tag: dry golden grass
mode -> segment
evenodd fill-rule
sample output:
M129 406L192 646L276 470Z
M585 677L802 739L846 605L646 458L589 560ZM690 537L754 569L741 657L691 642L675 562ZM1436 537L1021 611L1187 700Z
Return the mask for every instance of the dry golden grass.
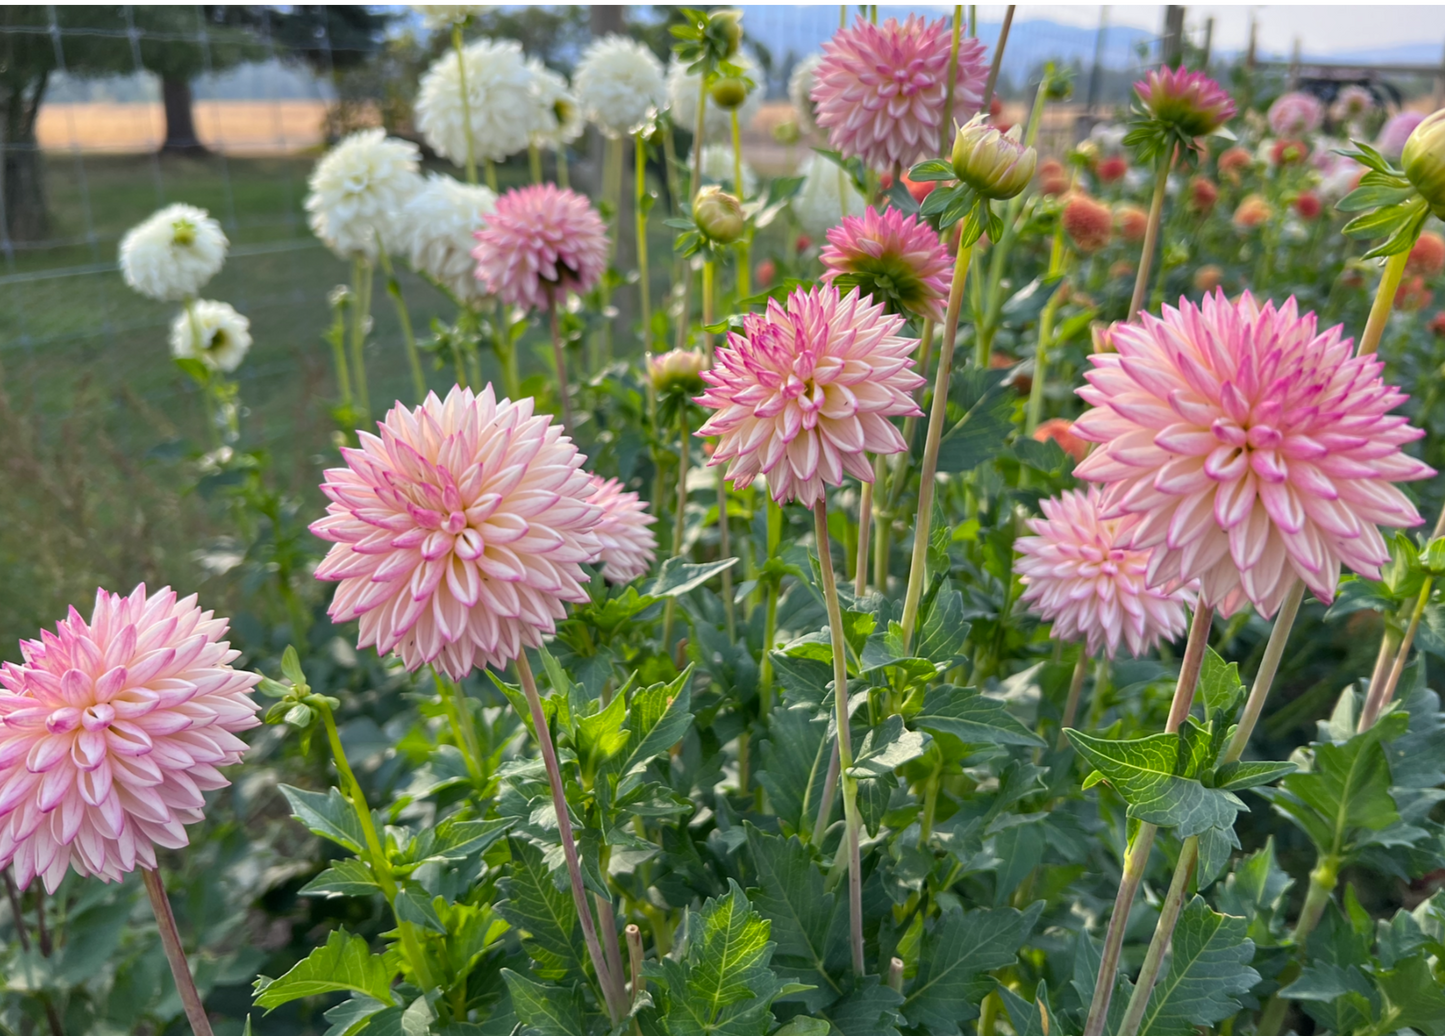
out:
M322 144L326 102L319 100L284 100L276 101L198 101L194 109L197 134L208 148L228 154L247 155L285 154L305 150ZM158 149L164 138L164 115L160 103L83 103L44 105L38 118L37 135L42 149L123 152L141 152Z

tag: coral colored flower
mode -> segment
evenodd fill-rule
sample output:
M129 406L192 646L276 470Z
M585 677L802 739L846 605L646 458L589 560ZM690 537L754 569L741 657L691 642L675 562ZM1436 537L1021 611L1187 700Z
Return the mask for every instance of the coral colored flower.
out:
M758 264L754 272L754 278L759 287L766 287L772 284L776 276L777 271L775 261L768 259Z
M1107 205L1082 193L1070 194L1060 214L1061 223L1066 235L1078 250L1086 255L1095 252L1108 245L1113 230L1113 213Z
M231 667L238 655L225 640L227 621L199 608L194 595L181 600L167 587L148 596L143 583L127 597L99 590L89 623L75 610L38 640L21 641L22 664L5 662L0 673L0 867L13 865L16 882L23 890L37 874L52 894L68 869L116 882L137 866L156 867L154 847L179 848L189 844L184 826L203 820L204 793L230 784L217 768L237 763L248 746L234 734L259 724L249 690L261 677Z
M830 229L820 257L825 269L823 282L844 289L857 286L861 293L885 304L887 312L927 317L939 323L944 319L953 263L936 232L914 215L904 216L898 208L888 207L881 215L870 206L861 217L846 217L839 226Z
M1420 275L1426 277L1433 277L1445 270L1445 238L1431 231L1423 231L1411 249L1405 269L1408 275Z
M595 285L606 267L608 248L605 223L584 196L550 183L511 190L497 201L485 228L476 233L477 245L472 254L477 261L477 276L489 291L505 303L529 309L549 309L569 292L585 293Z
M379 424L380 436L359 432L360 447L342 450L347 467L327 470L322 490L331 501L327 516L310 525L313 533L334 544L318 568L317 579L339 582L329 612L335 622L360 621L359 647L375 646L379 653L396 652L410 671L430 662L456 680L478 665L504 666L525 647L538 647L565 614L563 602L588 600L581 565L596 560L602 547L596 531L603 512L587 499L593 491L580 453L548 415L533 414L534 400L497 400L490 384L480 394L455 386L443 402L433 393L415 410L397 404Z
M1189 183L1189 197L1188 204L1191 211L1200 215L1208 215L1213 209L1218 200L1219 192L1217 185L1207 177L1201 176L1194 176Z
M1220 266L1213 264L1207 264L1196 271L1193 280L1194 289L1202 294L1206 294L1214 290L1223 280L1223 271Z
M915 201L921 205L923 201L938 185L938 181L917 181L911 178L908 169L903 169L902 174L902 179L905 186Z
M1069 188L1069 177L1062 164L1056 159L1047 159L1038 166L1036 176L1039 186L1039 190L1042 194L1056 196L1064 194Z
M1232 218L1234 225L1241 230L1250 230L1256 228L1269 221L1274 215L1273 208L1262 195L1255 193L1247 196L1241 201Z
M1097 163L1094 170L1101 184L1111 184L1121 179L1127 174L1129 167L1125 158L1121 154L1102 157Z
M799 234L795 243L796 250L799 254L804 253L811 248L813 243L811 238L806 234Z
M1026 589L1020 599L1044 619L1052 622L1055 639L1085 639L1089 654L1101 652L1113 659L1123 643L1136 658L1164 639L1176 639L1185 629L1185 606L1194 604L1195 591L1184 588L1154 589L1147 584L1150 551L1133 548L1128 540L1141 521L1136 514L1107 518L1100 489L1090 486L1087 491L1071 490L1040 503L1045 517L1028 520L1034 535L1019 537L1015 545L1020 555L1014 567Z
M1274 166L1293 165L1303 162L1310 154L1309 146L1304 141L1295 139L1276 140L1270 147L1270 163Z
M650 527L656 520L635 492L625 491L621 482L615 478L604 480L595 474L591 476L592 495L587 499L602 510L602 518L594 530L602 547L598 559L604 564L603 575L607 582L615 584L628 583L649 572L658 546L656 538Z
M907 445L887 418L921 414L911 395L925 380L912 371L917 340L899 336L904 318L885 314L881 303L869 304L855 289L843 297L834 286L795 290L784 306L771 299L764 314L745 313L742 333L729 333L728 346L717 351L714 368L701 374L710 387L697 401L715 412L696 434L721 437L709 464L728 463L726 477L743 489L759 474L766 474L771 495L779 504L794 499L810 507L825 495L825 485L841 485L845 472L867 483L874 479L867 455L901 453Z
M1197 306L1187 301L1115 331L1117 354L1091 357L1094 368L1078 394L1094 407L1074 423L1075 434L1101 445L1075 470L1076 476L1108 485L1109 514L1142 515L1130 541L1136 548L1154 548L1150 584L1200 579L1202 601L1232 615L1248 600L1266 617L1273 615L1297 577L1325 602L1333 599L1342 564L1373 580L1390 555L1376 526L1409 527L1422 521L1413 504L1391 483L1426 478L1434 471L1399 448L1424 434L1390 411L1406 397L1381 379L1382 364L1374 355L1357 356L1338 326L1319 332L1314 313L1299 315L1294 299L1261 307L1247 291L1233 304L1219 290Z
M1128 204L1120 204L1114 211L1114 217L1122 238L1127 242L1134 243L1141 241L1147 232L1148 213L1140 207Z
M1222 126L1235 114L1236 108L1230 96L1212 79L1200 72L1191 72L1181 66L1176 69L1164 68L1150 71L1144 79L1134 84L1134 90L1143 108L1153 119L1176 128L1187 137L1207 136Z
M1405 144L1414 131L1426 117L1424 113L1413 111L1401 111L1389 119L1382 128L1376 141L1376 147L1386 158L1397 159L1401 157Z
M1319 217L1322 210L1322 204L1318 195L1311 191L1306 190L1300 193L1296 198L1293 204L1294 211L1303 219L1311 221Z
M988 69L983 44L972 37L961 40L952 112L945 112L952 35L945 20L930 21L911 15L902 24L890 17L881 27L860 18L823 45L824 57L813 72L812 98L817 125L826 131L830 145L848 157L859 156L872 169L887 170L936 154L943 126L967 121L980 107Z
M1234 184L1239 184L1242 174L1250 169L1254 163L1254 159L1248 150L1236 146L1225 150L1218 159L1218 170L1221 176L1227 179Z
M1433 298L1433 293L1421 275L1405 278L1398 289L1393 307L1402 312L1417 312L1429 306Z
M1062 418L1054 418L1042 422L1033 433L1033 439L1040 442L1054 441L1078 463L1087 456L1089 444L1078 438L1072 431L1072 422Z
M1319 99L1308 93L1293 91L1281 95L1270 107L1267 117L1270 128L1274 135L1282 137L1301 137L1318 129L1323 120L1324 108Z
M1435 313L1428 323L1429 330L1437 337L1445 337L1445 311Z

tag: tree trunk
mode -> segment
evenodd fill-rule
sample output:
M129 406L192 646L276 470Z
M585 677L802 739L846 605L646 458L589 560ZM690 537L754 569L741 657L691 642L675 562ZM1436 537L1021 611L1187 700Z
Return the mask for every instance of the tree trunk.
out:
M42 75L28 95L23 88L14 90L5 97L4 128L0 148L3 159L0 165L0 197L3 201L5 230L10 240L18 242L38 242L48 237L50 227L45 198L42 161L35 135L35 123L48 76Z
M194 126L192 89L189 80L165 78L161 81L166 127L166 133L162 152L174 154L203 154L206 150L197 137Z

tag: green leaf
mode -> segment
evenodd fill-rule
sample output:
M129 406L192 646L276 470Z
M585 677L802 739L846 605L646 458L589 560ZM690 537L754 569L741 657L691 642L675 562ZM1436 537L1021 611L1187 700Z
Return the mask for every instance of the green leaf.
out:
M293 817L314 833L337 843L357 854L363 851L364 837L360 823L351 805L335 787L324 793L306 791L285 784L278 786L291 807Z
M1218 714L1232 716L1238 701L1243 695L1244 691L1238 672L1238 664L1233 662L1226 664L1220 656L1210 648L1206 648L1201 667L1198 687L1200 696L1204 703L1206 722Z
M853 765L846 772L854 778L876 777L891 773L899 767L923 754L930 740L927 734L905 729L902 716L895 714L886 719L883 724L868 731Z
M1261 978L1249 964L1254 954L1254 943L1245 936L1246 919L1213 912L1197 894L1184 909L1172 939L1169 969L1152 991L1139 1036L1194 1036L1197 1026L1210 1026L1236 1014L1244 1005L1240 1000Z
M956 179L956 174L950 161L942 159L928 159L914 165L909 172L909 178L917 182L932 182Z
M819 715L813 706L802 705L783 709L775 708L769 713L767 738L761 749L762 768L757 781L767 792L769 804L787 832L811 831L829 764L826 717Z
M324 1012L324 1016L331 1025L324 1036L354 1036L374 1020L382 1011L393 1011L400 1017L400 1008L389 1007L384 1003L369 996L357 994Z
M1013 397L1003 387L1005 371L981 371L970 365L958 374L965 387L964 404L966 413L942 438L939 445L937 470L941 472L962 473L970 471L1002 454L1013 428Z
M1409 958L1392 969L1378 974L1376 980L1385 1001L1385 1017L1390 1019L1389 1030L1412 1029L1430 1036L1442 1036L1445 1032L1445 989L1435 977L1425 956L1421 955Z
M699 1005L714 1017L723 1007L755 997L750 984L759 971L765 970L773 952L773 945L769 940L771 924L753 910L742 888L729 879L729 895L710 900L696 916L697 928L689 925L688 972L687 994L690 1001Z
M1307 1014L1319 1024L1336 1033L1347 1033L1367 1030L1377 1011L1379 997L1361 968L1345 966L1323 961L1312 961L1301 973L1298 978L1280 991L1281 998L1299 1001Z
M398 891L393 904L398 922L408 922L424 929L447 935L447 930L440 920L432 900L420 886L415 884L409 884Z
M775 943L775 962L810 971L805 980L817 984L826 1004L842 992L829 973L846 967L848 960L846 933L847 918L846 901L825 890L824 874L812 863L811 854L798 839L765 834L749 823L746 827L748 844L756 867L759 887L751 896L754 907L772 924L770 934Z
M331 897L340 896L364 896L379 892L380 888L367 864L358 859L338 860L299 890L298 895Z
M513 1008L524 1032L536 1033L540 1036L586 1036L587 1030L583 1023L584 1014L578 988L567 989L536 983L509 969L503 967L501 974L510 993Z
M924 1027L936 1036L954 1036L961 1032L961 1023L979 1015L978 1002L996 986L988 971L1015 963L1018 950L1036 922L1045 903L1037 901L1025 912L1009 908L965 912L960 909L947 909L935 923L933 930L926 934L919 957L919 969L903 1005L903 1013L911 1026Z
M486 850L508 831L515 823L513 819L476 821L457 821L449 817L435 828L435 838L429 841L422 856L414 862L456 862Z
M1128 817L1175 829L1180 838L1196 835L1212 827L1230 828L1238 812L1247 807L1232 793L1206 787L1198 781L1177 775L1188 761L1185 740L1177 734L1158 734L1131 740L1113 740L1098 738L1071 729L1065 732L1083 758L1099 772L1128 803Z
M351 991L358 992L390 1005L395 1003L390 988L394 970L387 965L384 955L372 955L364 938L336 930L331 932L325 945L317 948L285 974L274 981L257 980L255 1005L271 1009L294 1000L330 992Z
M692 722L691 689L693 667L689 667L670 683L654 685L635 693L628 708L626 727L630 734L629 751L621 770L623 778L640 773L653 758L667 751L685 735ZM619 794L627 793L619 786Z
M936 596L923 623L914 653L938 666L949 666L961 657L971 629L970 624L965 620L962 594L957 589L946 588Z
M899 1008L903 1001L902 995L881 983L877 975L867 977L862 984L834 1003L816 1013L832 1025L830 1032L843 1036L898 1036L898 1027L903 1020Z
M499 900L495 911L521 933L523 946L533 961L532 970L538 977L555 980L585 976L584 953L576 907L570 891L559 891L545 865L542 850L531 843L513 837L509 841L512 859L509 874L498 883Z
M590 772L599 764L622 750L630 739L630 732L622 727L626 716L626 704L621 695L616 695L605 708L596 713L576 719L578 754L585 771Z
M999 982L995 990L1003 1003L1016 1036L1053 1036L1061 1031L1050 1010L1042 985L1034 1002L1026 1001L1011 989Z
M946 685L929 690L925 699L922 712L913 719L913 724L932 733L952 735L967 744L1006 744L1040 748L1045 743L1017 721L1007 710L1003 702L986 696L975 689Z
M735 565L739 559L735 557L704 564L691 564L682 557L673 557L664 562L654 583L647 591L648 596L659 598L677 597L687 593Z
M1273 783L1278 779L1296 771L1298 767L1292 762L1247 761L1224 764L1217 769L1215 775L1215 787L1225 790L1236 791Z

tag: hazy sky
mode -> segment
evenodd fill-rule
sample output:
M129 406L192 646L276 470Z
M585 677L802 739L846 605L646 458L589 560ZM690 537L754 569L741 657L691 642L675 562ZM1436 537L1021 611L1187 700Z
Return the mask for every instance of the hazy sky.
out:
M1251 6L1243 5L1187 5L1186 26L1201 26L1210 14L1215 18L1214 47L1227 51L1246 47L1251 10L1257 17L1259 46L1263 52L1288 53L1299 36L1304 52L1318 54L1435 41L1445 54L1445 5L1382 5L1367 3L1341 4L1300 3ZM1016 23L1036 16L1079 26L1096 26L1100 16L1099 4L1021 4L1015 16ZM1143 5L1116 4L1108 6L1111 24L1127 25L1158 32L1162 23L1163 7L1155 4ZM1002 6L981 6L982 21L1001 21Z

